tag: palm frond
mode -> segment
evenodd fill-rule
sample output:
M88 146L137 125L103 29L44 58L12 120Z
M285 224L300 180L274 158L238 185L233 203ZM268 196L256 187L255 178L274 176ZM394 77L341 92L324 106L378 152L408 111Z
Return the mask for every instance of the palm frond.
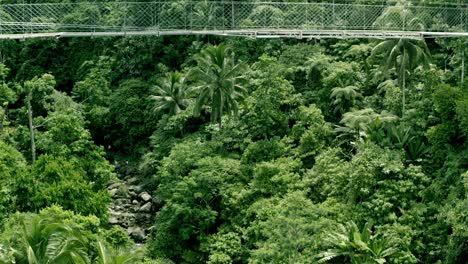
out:
M37 259L37 258L34 251L31 246L28 246L27 251L28 264L41 264Z
M327 262L332 259L337 257L342 256L342 253L335 250L328 250L328 251L321 253L317 255L317 258L320 258L317 263L323 263Z
M197 98L194 109L194 115L199 115L203 106L209 102L211 110L211 121L220 123L222 115L226 113L230 115L232 114L237 115L238 111L237 100L241 98L246 91L243 85L246 81L245 77L243 74L247 66L243 63L235 64L231 48L223 44L216 46L209 46L202 51L195 57L198 64L195 68L191 70L189 74L195 81L197 86L190 88L189 92L195 94Z

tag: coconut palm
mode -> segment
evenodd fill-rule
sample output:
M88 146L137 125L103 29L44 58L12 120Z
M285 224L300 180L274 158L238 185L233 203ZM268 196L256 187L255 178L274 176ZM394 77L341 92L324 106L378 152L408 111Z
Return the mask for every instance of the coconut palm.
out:
M104 241L98 241L97 245L98 253L97 258L94 263L99 264L130 264L137 263L141 258L139 252L131 252L127 250L122 249L118 249L111 247L107 246Z
M244 72L246 67L244 63L236 64L234 60L233 54L229 48L223 44L216 46L210 46L203 50L196 58L198 65L190 72L191 78L192 76L198 85L192 88L193 92L197 93L198 95L194 110L195 116L199 115L203 106L210 101L211 113L211 122L217 122L221 128L221 118L224 113L237 115L238 111L238 100L242 98L246 92L246 90L243 85L245 82Z
M159 79L156 86L154 86L154 95L150 95L150 99L154 101L155 103L153 110L157 112L164 111L168 111L171 115L176 114L183 110L188 106L189 100L187 96L186 89L184 81L184 77L178 72L174 72L166 74L166 76Z
M86 244L78 229L63 223L56 221L52 218L35 215L22 220L21 227L21 236L15 246L13 244L15 263L22 264L65 263L71 263L82 264L90 262L86 252Z
M381 56L381 64L385 73L387 73L390 69L395 68L397 72L399 85L402 91L402 116L405 112L405 91L408 71L410 71L420 65L425 66L429 66L430 57L430 53L426 44L423 40L409 39L388 39L376 45L372 51L371 57ZM387 9L382 16L377 19L376 24L380 27L390 29L394 27L401 27L413 30L417 29L421 30L424 28L424 24L421 19L413 15L411 11L405 6L395 6Z
M402 115L404 115L405 109L405 91L408 72L420 65L427 66L430 60L430 53L426 44L424 41L409 39L389 39L378 44L372 51L372 56L382 55L384 59L383 62L384 72L388 72L389 69L395 68L398 75L398 80L402 93Z
M320 253L317 257L319 258L318 263L323 263L338 257L343 257L350 260L351 263L368 264L374 263L377 264L386 263L386 259L397 252L396 248L388 247L388 241L382 237L378 238L374 235L372 235L371 224L367 222L361 232L353 220L344 225L340 224L338 230L329 234L325 241L330 244L331 248L324 252Z

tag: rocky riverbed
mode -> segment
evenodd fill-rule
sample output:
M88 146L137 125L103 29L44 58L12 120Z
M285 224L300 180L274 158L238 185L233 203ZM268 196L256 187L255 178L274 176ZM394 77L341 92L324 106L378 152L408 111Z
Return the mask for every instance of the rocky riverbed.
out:
M153 198L149 193L145 191L141 182L136 177L126 176L108 186L108 190L112 198L112 201L108 208L109 224L118 225L126 229L127 233L138 243L142 243L146 240L149 229L152 225L153 207Z

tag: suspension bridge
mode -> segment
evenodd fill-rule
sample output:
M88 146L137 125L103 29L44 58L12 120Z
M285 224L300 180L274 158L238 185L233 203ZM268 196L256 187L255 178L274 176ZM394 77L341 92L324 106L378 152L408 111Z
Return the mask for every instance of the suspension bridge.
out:
M417 39L439 37L468 37L468 3L448 3L424 4L408 1L391 1L379 0L357 1L359 4L346 0L307 2L253 2L176 0L174 1L139 2L87 2L65 3L29 3L17 1L11 4L0 4L0 39L13 39L55 37L129 36L154 35L158 36L171 35L202 35L245 36L259 38L410 38Z

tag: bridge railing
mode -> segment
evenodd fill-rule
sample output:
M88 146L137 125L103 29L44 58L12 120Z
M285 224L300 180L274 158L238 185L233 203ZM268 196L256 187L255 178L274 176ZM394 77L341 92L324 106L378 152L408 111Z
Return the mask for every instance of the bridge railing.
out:
M393 4L354 4L350 2L328 3L323 2L311 3L289 2L274 3L269 2L192 1L178 0L180 1L148 2L105 2L22 4L0 4L0 34L16 34L54 32L104 32L163 31L244 30L351 30L385 31L468 32L468 7L464 5L443 4L427 6L398 1Z

